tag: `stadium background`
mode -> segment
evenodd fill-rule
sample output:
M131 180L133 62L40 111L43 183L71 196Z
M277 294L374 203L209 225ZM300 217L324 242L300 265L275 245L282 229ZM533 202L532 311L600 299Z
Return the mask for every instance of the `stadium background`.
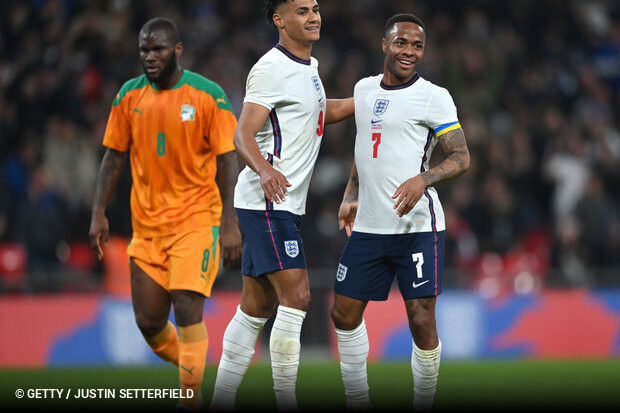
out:
M445 290L438 303L438 321L446 362L539 359L596 359L617 362L620 350L620 5L615 1L417 1L320 1L323 23L321 40L312 48L329 98L349 97L357 80L382 71L380 39L385 20L396 12L413 12L422 18L427 28L427 49L419 73L452 92L473 158L470 170L454 182L437 187L447 216ZM265 23L259 0L205 1L156 1L2 0L0 20L0 333L0 369L19 368L159 365L135 328L129 300L125 248L131 233L129 209L130 176L127 169L107 213L113 235L103 263L96 262L88 247L87 236L97 169L103 153L101 142L111 103L123 81L141 74L137 50L137 32L150 17L165 16L177 21L185 48L180 64L221 84L238 115L241 108L246 76L253 63L278 41L276 31ZM312 182L302 230L310 272L313 303L302 333L302 361L335 361L328 310L336 263L346 237L337 227L337 211L350 170L355 133L353 120L327 126ZM367 317L373 361L407 361L411 346L399 296L382 303L370 303ZM204 308L211 341L209 360L213 367L219 358L221 335L239 299L239 268L220 271L212 300ZM267 362L265 333L257 361ZM605 379L620 385L618 371Z

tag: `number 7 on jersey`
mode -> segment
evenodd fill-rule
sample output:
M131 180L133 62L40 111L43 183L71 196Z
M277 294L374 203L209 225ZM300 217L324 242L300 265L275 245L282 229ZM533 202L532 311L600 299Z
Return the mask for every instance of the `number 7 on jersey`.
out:
M378 146L380 145L381 141L381 133L372 133L372 140L376 142L374 143L373 148L373 158L377 158L378 152Z

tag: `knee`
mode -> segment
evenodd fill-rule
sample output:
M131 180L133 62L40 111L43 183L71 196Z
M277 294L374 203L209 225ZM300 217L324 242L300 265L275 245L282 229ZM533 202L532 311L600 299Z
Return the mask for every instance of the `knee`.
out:
M298 309L307 312L310 306L311 300L311 294L309 290L304 289L300 289L284 297L280 300L280 304L289 307Z
M335 305L331 308L330 314L336 328L340 330L344 330L348 331L353 330L358 327L361 322L361 318L356 314L351 313L353 312L344 311L340 308Z
M135 318L137 326L143 335L148 338L154 336L163 330L167 324L167 320L160 320L148 317L142 314L136 314Z
M174 291L172 295L173 304L175 316L178 325L183 326L187 326L196 324L202 321L202 315L204 304L204 298L197 293L187 292L188 293Z
M424 331L435 328L435 320L434 313L427 311L417 311L410 317L409 322L412 330L420 331Z

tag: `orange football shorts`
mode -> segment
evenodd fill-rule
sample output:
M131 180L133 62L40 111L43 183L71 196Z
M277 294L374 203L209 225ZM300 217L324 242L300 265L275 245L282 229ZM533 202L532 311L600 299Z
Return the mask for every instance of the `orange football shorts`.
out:
M175 290L188 290L197 292L209 297L219 269L219 261L220 251L218 243L219 233L219 226L204 226L173 235L145 239L141 238L133 238L128 247L127 252L137 265L158 284L168 291Z

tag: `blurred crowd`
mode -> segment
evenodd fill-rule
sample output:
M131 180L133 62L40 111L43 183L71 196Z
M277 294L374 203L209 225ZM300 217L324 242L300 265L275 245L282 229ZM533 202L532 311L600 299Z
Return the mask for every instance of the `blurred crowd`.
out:
M520 250L536 257L535 271L559 273L569 285L593 285L592 268L620 266L620 3L613 1L520 0L506 3L483 0L460 1L358 0L349 2L326 0L320 2L323 25L320 40L313 49L328 98L350 97L358 79L382 72L381 36L386 19L397 12L413 12L425 21L427 37L425 57L418 70L423 77L449 90L454 98L471 153L471 168L465 175L438 188L447 219L446 267L465 272L488 270L490 262L506 262ZM239 115L248 71L258 58L277 42L277 31L265 22L260 0L192 0L173 2L161 0L3 0L0 18L0 243L16 242L26 247L29 271L61 267L66 246L86 242L96 177L103 150L101 143L112 99L124 81L141 74L136 36L143 23L155 16L166 16L177 22L185 48L180 64L221 84ZM309 268L334 268L347 235L338 230L337 212L351 168L356 125L350 120L327 127L311 186L302 232ZM131 179L128 167L107 213L113 234L131 237L129 198ZM438 147L432 161L439 162L442 154Z

